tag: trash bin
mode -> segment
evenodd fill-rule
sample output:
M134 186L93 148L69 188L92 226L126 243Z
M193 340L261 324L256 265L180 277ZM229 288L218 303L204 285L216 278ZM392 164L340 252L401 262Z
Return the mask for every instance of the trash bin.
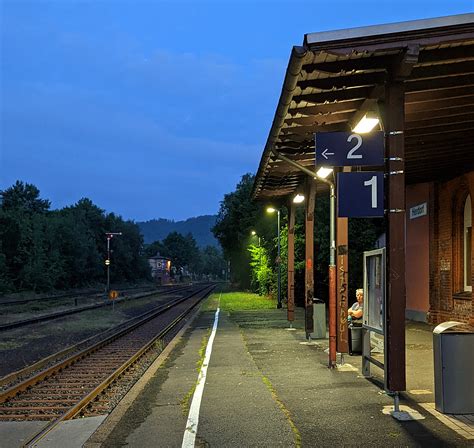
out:
M362 325L352 324L348 326L349 330L349 354L351 355L358 354L362 354Z
M312 339L322 339L326 338L326 309L325 302L319 299L313 299L313 313L314 331L310 335Z
M474 327L456 321L448 321L437 326L433 331L434 374L435 380L435 408L440 412L448 414L467 414L474 413L474 389L473 385L474 373Z

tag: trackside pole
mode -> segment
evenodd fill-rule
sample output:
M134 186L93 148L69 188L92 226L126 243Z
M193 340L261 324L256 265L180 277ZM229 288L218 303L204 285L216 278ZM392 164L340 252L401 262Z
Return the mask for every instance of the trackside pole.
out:
M316 186L313 179L308 178L306 185L306 195L305 232L305 257L306 261L305 266L305 326L306 338L310 340L310 334L314 332L313 309L314 287L314 213L316 197Z
M288 222L288 264L288 293L287 316L291 329L294 319L295 297L294 286L294 266L295 256L294 252L295 246L295 206L292 200L288 208L289 213Z

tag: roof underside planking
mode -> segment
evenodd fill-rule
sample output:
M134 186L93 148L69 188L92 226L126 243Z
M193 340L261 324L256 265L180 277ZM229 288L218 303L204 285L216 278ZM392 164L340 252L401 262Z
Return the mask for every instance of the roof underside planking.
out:
M382 115L385 90L384 85L394 79L405 79L405 164L406 184L447 179L474 169L474 13L456 16L305 35L304 47L293 47L280 99L258 171L253 194L259 200L284 198L295 191L304 181L305 174L280 160L272 153L272 149L313 170L315 166L314 133L319 132L348 131L363 107L370 103L377 104Z

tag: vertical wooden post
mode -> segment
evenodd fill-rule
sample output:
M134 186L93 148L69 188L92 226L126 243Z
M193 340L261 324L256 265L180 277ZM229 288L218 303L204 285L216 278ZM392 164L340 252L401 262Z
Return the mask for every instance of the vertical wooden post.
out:
M385 381L388 391L402 391L406 390L405 353L405 311L406 305L405 282L405 190L404 159L405 155L404 146L404 127L405 115L404 110L405 98L404 82L395 80L386 84L385 97L386 168L386 198L387 218L387 267L386 272L387 292L385 337L386 363L385 369L386 376Z
M314 213L316 197L316 185L313 179L308 177L306 187L306 202L305 225L305 310L305 327L306 337L309 338L310 334L314 331L313 312L314 284Z
M291 199L288 208L289 215L288 218L288 242L287 246L288 256L288 295L287 314L287 318L290 323L294 321L294 315L295 299L294 290L295 288L294 281L295 241L295 213L296 209L295 205Z
M341 218L337 217L337 224L336 240L337 256L336 266L337 286L337 352L342 353L348 353L349 349L348 342L348 323L347 319L348 301L348 218Z

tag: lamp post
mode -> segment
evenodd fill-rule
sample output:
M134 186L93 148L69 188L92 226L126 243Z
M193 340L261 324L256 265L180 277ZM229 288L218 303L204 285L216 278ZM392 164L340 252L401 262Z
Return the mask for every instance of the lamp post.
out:
M280 230L280 209L276 209L272 207L268 207L267 210L268 213L272 213L277 212L277 255L278 270L277 283L278 292L277 293L277 308L282 308L281 293L281 259Z
M105 233L107 240L107 258L105 262L105 263L107 267L107 281L106 292L108 293L110 290L110 241L113 237L118 235L122 235L122 232L107 232Z
M261 237L257 234L255 230L252 230L251 233L252 236L256 236L258 239L258 245L260 248L261 244Z

